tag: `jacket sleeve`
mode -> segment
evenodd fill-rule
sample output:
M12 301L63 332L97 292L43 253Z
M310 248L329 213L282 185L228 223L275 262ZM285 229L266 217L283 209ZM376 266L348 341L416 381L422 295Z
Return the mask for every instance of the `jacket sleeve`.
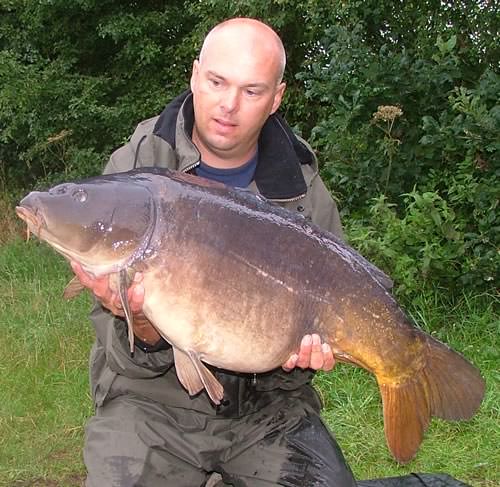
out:
M127 143L114 151L104 169L104 174L110 174L120 172L124 172L139 167L175 167L176 163L176 155L174 149L165 141L153 133L158 117L157 116L139 123L138 125Z
M309 217L313 223L325 230L334 234L339 238L344 239L343 231L338 209L337 205L335 200L321 178L319 171L318 161L314 151L307 141L297 136L298 140L309 150L313 158L312 164L306 164L302 165L302 172L308 188L306 197Z
M148 354L144 352L136 347L132 358L129 348L126 322L120 318L115 316L107 310L96 300L93 308L91 312L90 317L95 329L97 343L101 346L106 359L106 363L112 371L118 374L133 378L150 378L158 376L162 374L172 366L173 362L173 353L171 348Z
M310 190L311 194L311 201L312 209L311 218L314 223L324 229L334 234L338 237L344 239L342 226L336 202L326 187L319 174L317 172L312 181Z

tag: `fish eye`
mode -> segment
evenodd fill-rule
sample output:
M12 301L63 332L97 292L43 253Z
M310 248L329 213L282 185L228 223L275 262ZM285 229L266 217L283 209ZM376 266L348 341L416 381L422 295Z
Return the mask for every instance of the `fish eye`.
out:
M86 201L88 196L86 191L82 189L78 189L74 191L72 195L75 200L81 203L87 202Z

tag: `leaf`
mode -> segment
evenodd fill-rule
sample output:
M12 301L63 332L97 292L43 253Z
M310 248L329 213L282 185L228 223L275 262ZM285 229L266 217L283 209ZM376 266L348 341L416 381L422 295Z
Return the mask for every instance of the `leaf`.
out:
M451 52L455 47L457 42L457 37L455 34L450 37L450 39L445 43L447 51L447 52Z

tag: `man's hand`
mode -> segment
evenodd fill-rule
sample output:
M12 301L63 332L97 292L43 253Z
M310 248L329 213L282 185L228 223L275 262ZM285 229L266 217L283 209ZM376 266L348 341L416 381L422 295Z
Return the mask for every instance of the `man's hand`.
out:
M153 345L160 339L160 335L143 314L142 309L144 298L144 288L142 284L143 277L141 273L136 273L132 282L127 292L130 309L133 315L133 324L134 334L140 339L146 343ZM71 266L75 274L83 285L91 290L99 301L116 316L125 317L118 291L111 288L108 275L101 276L96 278L85 272L79 264L75 262L71 262Z
M335 365L335 360L330 346L326 343L321 343L320 335L314 334L312 335L305 335L301 342L300 349L298 354L292 354L285 364L281 367L286 371L290 371L294 368L297 367L304 369L309 368L316 370L331 371Z

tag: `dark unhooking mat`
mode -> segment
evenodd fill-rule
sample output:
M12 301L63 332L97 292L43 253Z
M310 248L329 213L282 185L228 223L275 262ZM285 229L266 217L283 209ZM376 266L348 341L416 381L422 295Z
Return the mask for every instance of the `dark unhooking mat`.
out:
M365 480L357 481L358 487L470 487L470 486L446 474L427 474L413 473L406 476L369 480Z

